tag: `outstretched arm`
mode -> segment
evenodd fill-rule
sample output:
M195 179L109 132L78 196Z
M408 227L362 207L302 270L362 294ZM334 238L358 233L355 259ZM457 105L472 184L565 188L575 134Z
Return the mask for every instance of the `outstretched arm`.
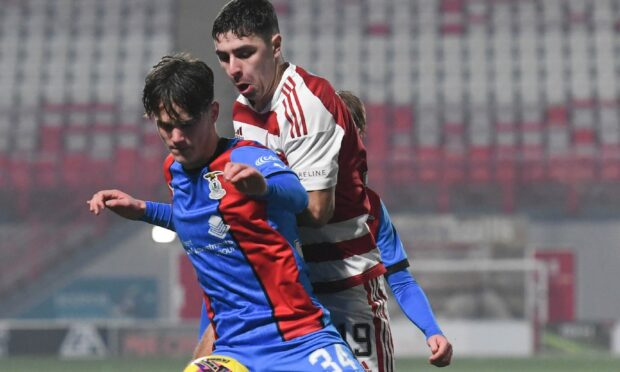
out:
M387 281L397 301L403 312L424 334L431 351L430 363L436 366L441 367L449 365L452 357L452 345L442 333L435 319L429 302L424 292L406 268L390 273L387 277Z
M138 220L144 215L146 207L145 201L133 198L132 196L119 190L113 189L111 190L102 190L94 194L87 202L90 211L96 215L99 215L103 209L107 208L119 215L125 218L133 220Z
M110 190L102 190L94 194L92 198L87 201L90 211L96 215L100 215L101 211L107 208L122 217L132 220L140 220L169 229L174 230L174 225L172 219L172 211L171 204L159 203L137 199L128 194L116 189Z
M429 302L423 290L408 270L409 262L401 240L397 231L391 221L388 211L375 192L368 190L372 208L378 208L378 220L373 223L376 241L383 261L387 268L386 279L397 301L403 312L424 334L431 351L430 363L439 367L449 365L452 357L452 346L442 332L436 321Z

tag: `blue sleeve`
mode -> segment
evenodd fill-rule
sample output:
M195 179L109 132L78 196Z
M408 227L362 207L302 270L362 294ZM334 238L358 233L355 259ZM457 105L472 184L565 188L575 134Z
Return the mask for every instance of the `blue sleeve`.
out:
M423 290L415 280L408 270L409 262L404 247L396 229L393 225L385 205L381 201L380 223L376 238L376 242L380 252L381 257L387 270L386 277L388 283L397 301L403 312L424 334L426 338L436 334L442 334L442 333L435 319L429 302Z
M266 178L268 189L268 193L265 197L270 205L288 210L295 214L302 212L308 206L308 197L306 191L295 174L291 173L275 173Z
M203 300L202 303L201 316L199 326L199 330L198 339L200 340L210 323L206 309L206 306Z
M266 177L268 177L273 174L285 172L295 174L289 167L285 165L275 152L267 148L250 146L242 146L234 149L231 153L230 158L232 162L247 164L257 169Z
M429 302L424 292L407 269L402 269L387 275L387 281L397 301L403 312L424 334L427 339L432 335L443 334L435 319L434 315Z
M161 203L146 201L146 208L145 213L141 220L148 223L169 229L170 230L175 231L175 227L172 218L172 208L171 204Z
M388 212L382 201L381 202L381 207L379 225L378 231L375 238L376 239L376 243L379 248L381 258L388 272L390 272L392 267L393 266L407 260L406 252L397 231L393 225Z
M233 150L231 154L231 161L246 164L258 169L260 173L264 176L267 182L268 192L264 197L272 207L278 207L295 214L302 212L307 206L308 200L307 193L301 184L296 174L282 162L275 152L266 148L250 146L243 146Z

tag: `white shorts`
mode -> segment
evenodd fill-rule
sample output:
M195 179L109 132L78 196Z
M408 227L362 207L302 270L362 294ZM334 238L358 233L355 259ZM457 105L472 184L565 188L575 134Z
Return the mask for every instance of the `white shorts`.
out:
M380 276L356 287L334 293L317 294L319 300L330 312L333 323L350 346L360 363L370 371L387 372L394 372L393 342L389 322L389 316L387 306L387 295L384 277Z

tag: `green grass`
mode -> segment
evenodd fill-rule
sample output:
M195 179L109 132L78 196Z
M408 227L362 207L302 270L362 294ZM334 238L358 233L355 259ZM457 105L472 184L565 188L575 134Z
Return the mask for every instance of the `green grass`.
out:
M563 356L550 356L530 358L461 358L455 357L452 362L451 366L446 369L440 369L429 365L427 361L422 359L402 360L397 360L397 372L408 372L412 371L419 372L425 371L466 372L547 372L551 371L564 372L616 372L620 371L620 358L613 358L607 355L605 356L591 356L585 357Z
M613 358L607 355L599 356L576 357L572 356L549 356L524 359L520 358L455 358L451 366L442 370L429 365L426 359L398 359L396 372L421 372L425 371L446 372L535 372L539 371L586 372L620 372L620 358ZM127 359L83 360L79 361L59 360L51 358L23 358L0 358L0 371L5 372L136 372L181 372L187 360L181 359L163 359L159 358Z

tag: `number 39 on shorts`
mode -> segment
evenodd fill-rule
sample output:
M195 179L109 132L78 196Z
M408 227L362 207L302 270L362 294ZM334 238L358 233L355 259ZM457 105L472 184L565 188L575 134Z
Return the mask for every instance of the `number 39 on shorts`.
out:
M340 344L336 344L327 348L316 349L309 357L309 362L313 365L320 366L325 371L333 372L356 371L363 371L348 348Z

